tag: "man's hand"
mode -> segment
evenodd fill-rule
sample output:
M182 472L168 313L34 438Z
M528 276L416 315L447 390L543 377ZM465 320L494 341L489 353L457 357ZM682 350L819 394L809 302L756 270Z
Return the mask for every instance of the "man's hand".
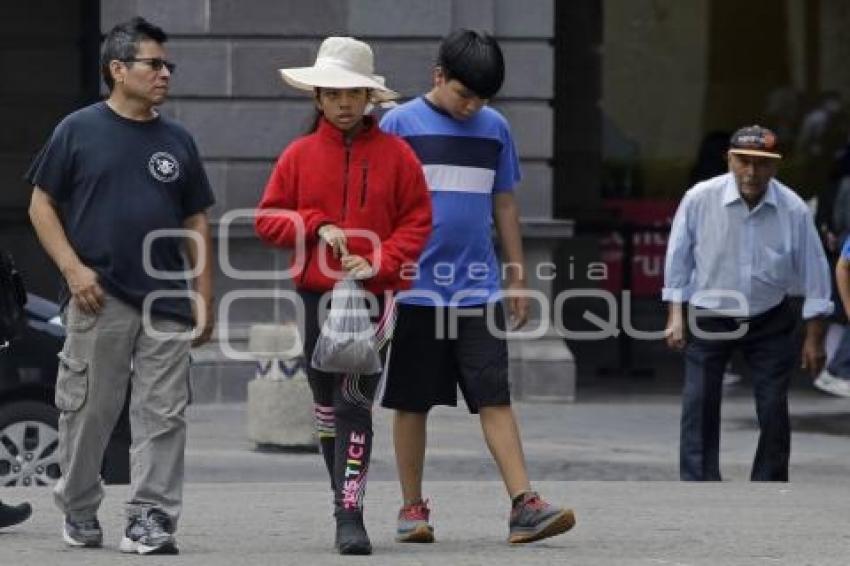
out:
M826 358L824 343L826 325L823 319L815 318L806 321L806 334L803 345L801 367L815 377L821 372L825 364Z
M839 236L830 231L826 231L824 235L825 246L829 252L835 253L840 251L841 243Z
M198 347L209 341L214 330L215 318L214 301L210 298L202 298L198 301L192 301L193 316L195 324L195 331L199 333L192 341L191 347Z
M342 267L355 279L366 279L371 277L375 274L372 265L363 257L356 255L346 255L342 255L341 262Z
M187 230L195 233L197 237L187 237L185 243L189 262L194 271L200 271L193 279L192 284L197 300L191 300L194 323L194 330L197 335L193 338L191 346L196 347L208 341L212 335L215 319L212 274L212 247L208 215L205 210L190 216L184 220L183 226Z
M105 294L98 282L98 278L97 273L83 264L79 262L63 271L63 272L74 302L81 311L87 314L93 315L98 313L102 309L105 299Z
M347 239L343 230L335 225L331 224L327 224L319 228L317 232L318 237L332 248L335 257L339 258L348 255L347 244Z
M818 344L812 340L806 339L803 344L801 369L807 370L814 378L823 370L826 359L825 349L822 343Z
M668 310L668 318L665 331L666 335L666 342L669 348L676 351L680 351L685 348L686 342L683 308L681 304L673 303L669 303Z
M518 330L527 324L529 316L529 303L527 295L523 292L527 291L523 282L512 282L507 285L507 290L518 293L515 295L509 295L506 297L509 315L510 330Z

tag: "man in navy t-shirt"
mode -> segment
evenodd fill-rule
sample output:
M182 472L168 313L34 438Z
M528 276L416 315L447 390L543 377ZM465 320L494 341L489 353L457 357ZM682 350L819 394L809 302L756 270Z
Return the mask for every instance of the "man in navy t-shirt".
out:
M108 99L72 113L60 122L25 176L34 187L29 214L40 240L64 277L63 314L68 335L61 354L55 400L59 413L59 456L62 475L54 490L55 500L65 516L63 538L71 547L101 546L103 535L96 513L103 497L99 473L104 451L131 384L131 481L127 525L120 547L125 553L177 553L174 532L181 509L190 337L195 326L193 346L208 340L213 329L210 243L207 210L214 200L195 143L186 130L154 109L165 100L174 65L165 59L165 32L140 17L112 28L103 43L102 73L110 92Z
M382 404L396 411L394 426L395 448L403 502L398 518L397 540L401 542L434 542L427 503L421 497L428 411L435 405L456 405L457 387L461 389L470 412L479 413L483 432L512 502L508 541L523 544L570 530L575 521L573 511L549 505L531 490L509 393L507 345L503 335L506 326L501 300L504 295L514 328L524 325L528 316L520 229L513 188L520 178L517 154L506 119L485 104L497 93L504 79L504 59L495 39L459 29L441 43L432 89L425 95L393 109L383 117L380 127L405 139L415 151L423 166L432 200L433 231L418 264L411 291L401 294ZM501 292L501 275L491 235L495 223L504 257L508 294ZM497 328L490 328L487 321L494 321Z

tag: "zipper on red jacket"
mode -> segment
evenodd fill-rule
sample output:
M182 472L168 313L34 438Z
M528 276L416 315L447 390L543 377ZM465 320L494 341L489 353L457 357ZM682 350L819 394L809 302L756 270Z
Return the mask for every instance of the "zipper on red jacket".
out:
M360 207L363 208L366 202L368 187L368 161L364 160L361 163L362 176L361 187L361 192Z
M347 215L348 201L348 181L350 164L352 140L346 137L344 141L345 147L345 160L343 190L343 198L342 215L341 219L344 221Z

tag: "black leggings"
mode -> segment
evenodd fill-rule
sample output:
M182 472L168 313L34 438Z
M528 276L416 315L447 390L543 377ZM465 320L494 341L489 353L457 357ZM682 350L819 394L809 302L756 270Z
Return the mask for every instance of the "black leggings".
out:
M372 444L372 404L381 377L380 373L368 375L327 373L312 368L310 362L330 301L322 301L322 293L299 291L305 308L304 346L308 369L307 373L314 400L315 422L322 452L330 478L334 497L335 510L340 511L361 512L366 485ZM392 301L379 298L379 316L374 318L382 363L386 360L386 347L391 336L394 320Z

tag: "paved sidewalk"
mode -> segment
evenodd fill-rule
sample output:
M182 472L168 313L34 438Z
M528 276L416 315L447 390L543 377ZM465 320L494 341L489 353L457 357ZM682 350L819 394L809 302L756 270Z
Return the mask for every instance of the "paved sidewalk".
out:
M586 395L575 404L516 403L530 474L534 481L613 480L678 481L678 432L680 411L678 394L608 394ZM246 437L246 412L244 404L200 405L189 408L188 481L256 482L311 481L324 474L324 467L316 454L258 454ZM834 398L812 390L795 390L791 395L792 435L791 479L795 482L847 481L850 486L850 399ZM499 475L484 444L478 420L461 408L439 407L429 419L429 440L425 478L431 481L498 481ZM750 387L740 386L729 390L724 401L721 452L723 478L732 481L748 481L758 433ZM373 480L395 480L391 430L391 411L375 409L375 446L370 474Z
M723 411L722 468L726 482L711 484L685 484L677 480L679 397L669 392L586 393L576 404L516 404L532 481L547 498L576 508L578 527L563 536L526 547L507 546L507 498L482 440L479 423L462 409L438 408L430 421L425 491L433 506L439 544L410 546L394 544L392 536L399 502L391 443L391 412L376 409L376 443L367 499L367 524L376 549L372 558L340 557L333 552L330 495L323 464L317 454L257 453L245 436L245 405L196 405L190 408L185 511L178 538L183 553L176 557L121 556L116 550L123 524L121 507L127 487L111 485L101 513L108 548L100 550L71 550L60 539L61 517L47 488L3 489L0 497L11 504L30 499L36 511L28 523L0 531L0 566L41 566L141 564L178 564L210 566L372 564L524 566L528 564L729 566L774 565L847 566L850 553L850 402L801 388L792 392L793 443L790 484L751 484L747 480L758 432L749 387L728 390Z
M106 531L106 548L98 550L68 549L59 538L60 519L47 491L29 488L15 491L15 499L31 499L36 510L31 521L0 533L0 564L35 566L150 564L220 566L240 565L437 564L441 566L567 564L586 566L609 565L792 565L845 566L850 555L850 535L846 527L850 511L847 485L750 485L745 483L693 484L658 482L544 482L539 487L552 500L567 501L576 509L579 524L568 534L524 547L511 547L505 542L507 511L500 484L492 482L439 482L430 486L438 543L433 545L399 545L392 540L396 507L396 484L374 481L369 487L367 523L376 552L371 558L341 557L333 552L328 490L324 482L269 484L193 484L186 487L186 510L179 530L180 556L156 557L123 556L116 551L122 525L121 502L126 490L111 486L100 516Z

